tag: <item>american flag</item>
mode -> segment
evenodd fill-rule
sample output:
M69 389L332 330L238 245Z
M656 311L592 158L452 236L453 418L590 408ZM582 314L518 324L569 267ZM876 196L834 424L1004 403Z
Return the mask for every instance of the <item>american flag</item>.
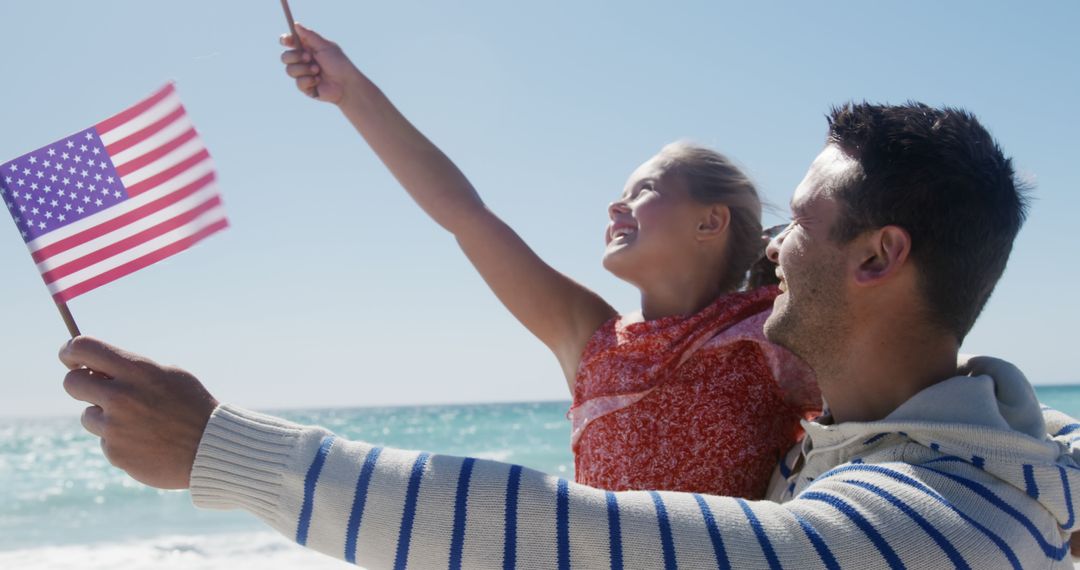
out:
M116 115L89 128L0 165L0 194L56 302L64 302L179 252L227 226L211 158L187 116L173 84L168 84L149 98Z

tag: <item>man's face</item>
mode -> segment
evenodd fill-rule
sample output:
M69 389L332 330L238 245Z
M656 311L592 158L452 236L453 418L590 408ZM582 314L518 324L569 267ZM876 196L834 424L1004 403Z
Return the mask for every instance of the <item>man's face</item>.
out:
M768 244L767 254L777 265L781 294L775 299L773 311L763 327L768 339L786 347L816 368L815 364L831 357L841 350L850 329L850 318L847 299L847 268L845 248L830 237L830 233L839 215L840 205L834 195L834 188L857 171L858 163L831 143L820 153L795 191L791 204L794 221Z

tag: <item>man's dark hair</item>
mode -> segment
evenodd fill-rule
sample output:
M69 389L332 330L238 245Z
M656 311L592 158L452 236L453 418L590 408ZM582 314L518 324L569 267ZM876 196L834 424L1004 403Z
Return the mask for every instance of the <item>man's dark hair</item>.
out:
M1027 210L1026 189L1015 179L1012 164L984 127L968 112L952 107L936 108L913 102L902 105L849 104L831 109L828 140L860 163L860 172L835 190L842 209L832 233L835 240L845 243L866 231L892 224L904 228L912 238L910 257L919 269L921 287L931 318L962 341L973 325L1004 270L1016 235L1025 219Z

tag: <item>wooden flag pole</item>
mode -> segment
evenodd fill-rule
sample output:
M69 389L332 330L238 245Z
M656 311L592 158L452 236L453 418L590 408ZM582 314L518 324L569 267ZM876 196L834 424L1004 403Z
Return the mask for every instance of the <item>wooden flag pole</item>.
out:
M281 0L281 4L284 11L287 22L290 32L296 43L296 47L303 49L303 45L295 28L295 23L287 0ZM319 95L317 86L312 88L312 95L317 98Z
M57 302L56 304L67 328L72 338L82 335L74 319L72 314L67 306L65 302Z

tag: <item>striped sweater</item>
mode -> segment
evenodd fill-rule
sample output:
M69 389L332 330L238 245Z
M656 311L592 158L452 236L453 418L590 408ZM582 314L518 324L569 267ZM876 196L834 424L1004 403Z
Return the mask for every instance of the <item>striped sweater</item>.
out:
M248 510L298 543L367 568L1033 568L1070 568L1068 534L1075 529L1080 472L1070 445L1080 425L1053 410L1041 410L1026 379L1009 363L976 357L964 363L963 374L926 389L879 422L834 424L806 421L807 439L782 460L771 481L768 501L653 491L605 492L507 463L384 448L338 438L321 428L303 426L225 405L218 407L206 428L191 476L191 494L197 507Z

